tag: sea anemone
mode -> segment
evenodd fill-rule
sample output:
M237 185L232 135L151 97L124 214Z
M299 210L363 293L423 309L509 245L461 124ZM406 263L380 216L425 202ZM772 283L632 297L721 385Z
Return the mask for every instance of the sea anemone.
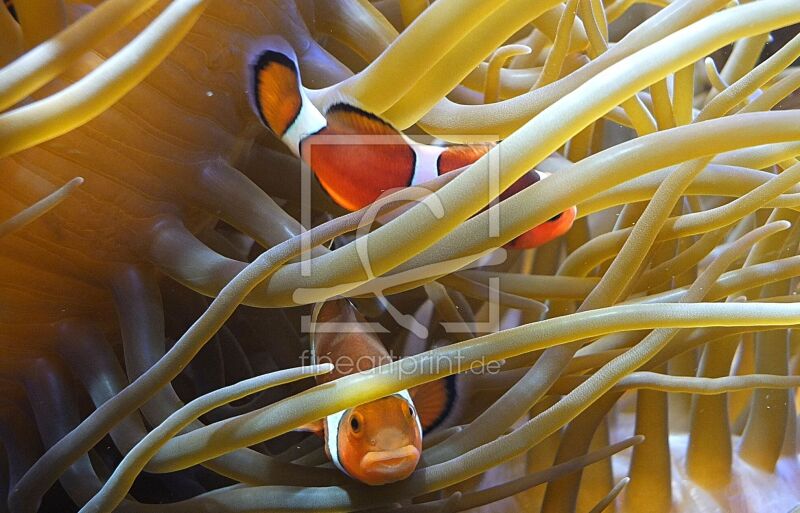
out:
M797 295L800 189L800 112L791 109L799 83L798 1L660 0L642 6L634 0L296 0L18 0L0 8L0 341L3 394L0 425L0 511L258 511L460 511L464 510L570 512L787 511L800 501L795 390L800 385ZM254 114L246 65L267 37L278 35L294 48L310 98L319 108L345 100L415 137L431 136L441 143L499 142L484 158L428 184L420 197L399 189L362 211L346 213L331 200ZM373 488L354 481L327 463L319 439L292 430L335 412L454 374L462 378L460 420L427 435L419 467L407 480ZM382 340L403 359L315 387L311 379L331 366L304 364L309 306L336 296L348 296L366 318L385 327ZM579 217L568 234L534 250L506 250L504 244L576 204ZM552 175L499 203L494 198L534 167Z

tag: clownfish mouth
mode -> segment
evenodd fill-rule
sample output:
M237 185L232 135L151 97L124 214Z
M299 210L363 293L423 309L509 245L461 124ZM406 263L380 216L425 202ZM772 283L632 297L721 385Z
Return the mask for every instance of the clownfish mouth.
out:
M403 479L409 475L416 467L419 460L420 452L415 446L410 444L397 449L382 451L371 451L364 455L361 461L361 468L370 473L385 474L391 474L396 480Z

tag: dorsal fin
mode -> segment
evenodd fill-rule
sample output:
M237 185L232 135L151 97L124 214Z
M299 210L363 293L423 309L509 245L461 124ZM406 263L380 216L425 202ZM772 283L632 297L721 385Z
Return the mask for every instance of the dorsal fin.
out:
M489 151L494 145L490 143L478 143L480 144L462 145L454 145L446 147L439 156L437 162L437 171L439 175L455 170L473 163Z
M329 129L339 134L352 134L375 135L397 136L402 140L401 133L387 122L381 118L373 114L346 103L336 103L328 108L325 114Z
M317 329L317 324L322 325L327 322L332 322L338 320L344 321L344 318L336 319L346 312L347 305L345 303L347 300L339 298L316 303L312 309L310 329L310 347L312 362L316 363L316 347L317 337L325 336L325 329Z
M309 432L321 437L325 436L324 435L324 419L319 419L302 425L293 431L300 431Z
M285 134L299 116L302 105L299 76L297 66L293 59L284 53L270 49L260 53L252 64L253 86L255 105L258 115L267 127L279 136Z
M337 203L348 210L358 210L373 202L385 191L411 185L414 175L417 154L400 132L379 117L348 104L340 103L330 107L325 115L328 126L316 134L303 140L301 144L301 154L310 165L322 186Z
M339 298L317 303L312 312L310 336L312 358L315 363L332 363L335 367L330 373L317 376L317 383L325 383L346 375L366 370L376 366L391 362L392 358L381 341L374 333L374 328L346 298Z

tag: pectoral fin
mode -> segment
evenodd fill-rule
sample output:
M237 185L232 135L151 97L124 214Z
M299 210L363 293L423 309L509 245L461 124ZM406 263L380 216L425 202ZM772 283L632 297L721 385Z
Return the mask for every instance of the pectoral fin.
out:
M302 105L302 99L300 91L300 82L296 63L286 54L272 50L265 50L257 56L252 65L253 81L253 87L255 98L255 106L259 116L266 126L279 136L283 136L299 116Z

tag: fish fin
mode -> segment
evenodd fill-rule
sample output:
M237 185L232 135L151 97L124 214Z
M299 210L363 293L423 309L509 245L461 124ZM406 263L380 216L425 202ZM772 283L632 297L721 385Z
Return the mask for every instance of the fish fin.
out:
M345 134L378 135L393 136L397 136L402 139L402 135L400 131L378 116L347 103L337 103L330 106L327 110L325 114L326 119L330 128L338 133Z
M320 313L326 301L316 303L312 309L310 324L309 342L310 356L312 363L317 363L316 349L317 349L316 339L318 335L315 329L316 324L319 320Z
M446 147L439 156L437 160L437 173L440 175L463 167L471 164L487 153L495 145L490 143L480 143L482 144L460 145L454 145Z
M456 374L444 378L423 384L413 388L409 392L413 400L424 433L428 433L441 425L453 414L457 397Z
M522 234L508 243L507 246L513 249L528 249L537 247L542 245L565 234L572 226L576 217L577 212L576 207L572 207L554 216L543 223Z
M305 424L295 429L295 431L301 431L310 432L315 434L319 436L322 436L324 432L324 420L320 419Z
M500 194L500 200L504 200L511 197L525 189L537 183L542 179L539 172L535 170L531 170L524 174Z
M327 126L318 133L323 136L349 136L326 144L324 137L311 136L305 139L301 146L301 152L309 163L321 185L337 204L351 211L358 210L372 203L386 191L397 188L410 186L413 181L416 163L416 153L409 143L398 130L377 116L345 103L331 105L325 115Z
M318 325L322 325L329 322L353 322L358 320L358 316L357 312L350 302L345 298L339 298L337 297L316 303L312 309L309 341L310 339L310 353L311 361L317 363L318 337L335 337L339 335L338 333L331 333L327 328L317 332ZM335 373L327 377L329 378L335 375ZM324 381L328 378L322 378Z
M265 50L259 54L252 65L254 99L256 111L265 125L277 135L282 136L296 120L300 113L302 102L298 69L294 60L287 54L273 50Z
M343 320L348 318L352 315L354 308L348 299L340 297L334 297L316 304L312 316L312 321L322 323L337 320Z

